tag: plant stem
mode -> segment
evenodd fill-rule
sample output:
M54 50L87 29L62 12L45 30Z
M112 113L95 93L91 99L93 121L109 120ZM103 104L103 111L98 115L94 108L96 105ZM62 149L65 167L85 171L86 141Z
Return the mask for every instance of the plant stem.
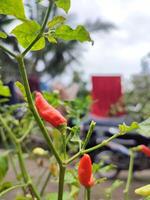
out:
M87 194L87 200L90 200L91 192L91 188L86 188Z
M20 185L16 185L9 188L5 190L0 193L0 197L4 196L5 194L13 190L20 188L26 187L28 184L18 184Z
M8 49L2 45L0 45L0 50L1 48L4 52L13 57L16 58L16 55Z
M22 56L18 56L17 60L18 62L19 67L22 79L23 79L24 87L26 92L28 104L29 104L29 107L32 112L35 119L44 137L47 142L48 145L50 149L54 155L56 159L60 166L61 164L62 166L62 162L56 150L53 145L52 141L49 135L47 130L44 125L35 107L32 97L30 89L28 80L26 71L24 63L24 58L23 60Z
M77 153L65 162L67 163L65 164L69 164L70 163L77 158L83 154L83 153L84 152L80 151Z
M23 177L25 183L27 183L29 180L29 176L26 170L24 160L22 155L23 153L21 147L19 143L16 143L17 152L19 163Z
M69 159L67 160L65 164L69 164L70 163L78 157L86 153L88 153L92 151L96 150L106 145L112 140L121 135L122 134L118 133L114 135L106 140L105 140L99 144L95 146L85 150L82 149L77 153Z
M22 142L25 138L26 140L27 135L28 136L34 125L34 124L31 120L31 123L29 125L27 130L25 130L27 131L22 134L24 135L17 140L20 142Z
M134 159L134 151L132 150L130 150L130 161L129 165L128 176L126 186L124 192L124 200L129 200L129 191L132 179L133 173Z
M41 182L42 179L47 171L47 168L44 168L44 169L40 175L39 176L37 180L36 181L36 186L39 186Z
M4 127L7 131L8 134L11 140L14 144L16 148L17 153L20 167L24 181L27 185L28 184L29 189L32 195L34 194L34 196L38 199L36 200L41 200L41 198L38 193L33 184L30 177L27 172L24 161L22 154L23 155L20 143L17 140L17 139L5 121L4 118L2 118L1 114L0 116L0 121Z
M63 193L64 183L65 173L66 167L62 166L60 166L59 177L59 182L58 195L58 200L63 200Z
M45 17L43 23L41 27L41 29L37 36L36 37L26 49L22 52L22 56L24 57L31 49L36 42L41 38L47 23L51 10L52 9L53 1L51 1L53 0L49 1L49 5L47 9L47 11L45 15Z
M99 144L95 146L82 151L83 155L85 153L88 153L92 151L96 150L106 145L112 140L118 137L119 135L120 137L120 133L116 133L118 134L115 134L109 138L105 140Z
M87 191L85 187L84 190L84 200L87 200Z
M96 124L96 123L97 122L91 121L89 129L84 142L82 148L83 149L85 149L90 139Z
M63 134L62 133L63 146L64 155L64 159L66 159L66 136Z
M1 133L3 144L4 142L4 146L8 151L9 149L9 145L7 141L7 139L3 131L3 128L1 128ZM9 158L12 165L13 170L16 177L16 179L18 175L15 163L14 162L12 155L12 153L10 153Z
M47 176L42 188L40 193L41 195L42 196L43 196L45 189L48 183L51 176L51 173L48 172L48 176Z

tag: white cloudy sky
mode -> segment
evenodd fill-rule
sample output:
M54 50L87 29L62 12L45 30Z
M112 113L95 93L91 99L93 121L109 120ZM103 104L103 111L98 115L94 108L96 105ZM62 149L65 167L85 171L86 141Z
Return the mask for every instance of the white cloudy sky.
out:
M91 35L95 42L94 47L89 44L85 44L87 51L85 51L82 61L82 69L86 70L87 77L92 74L121 74L127 77L141 70L140 65L140 59L147 54L150 50L150 0L72 0L72 6L69 14L75 13L77 16L77 23L82 23L88 19L94 20L100 18L115 23L118 29L108 34L100 33Z

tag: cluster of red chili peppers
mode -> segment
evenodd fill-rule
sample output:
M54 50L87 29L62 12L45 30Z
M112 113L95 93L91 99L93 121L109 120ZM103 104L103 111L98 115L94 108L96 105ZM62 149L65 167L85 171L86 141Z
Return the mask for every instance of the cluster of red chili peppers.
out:
M58 126L67 124L67 120L63 117L61 113L52 106L45 100L43 96L40 92L36 92L35 101L35 105L39 114L43 119L51 124L55 127L59 127ZM88 188L94 185L94 179L92 173L92 164L90 156L88 154L84 154L82 158L80 160L78 170L78 177L80 182L84 187ZM150 148L144 145L140 145L139 147L138 145L138 150L142 152L149 157L150 157Z
M61 113L52 106L45 100L43 96L40 92L36 92L35 99L35 105L39 114L43 119L51 124L55 127L57 127L61 125L67 124L67 120L63 117ZM87 188L88 188L94 185L94 181L92 173L92 164L90 156L88 154L84 154L79 163L78 173L78 177L81 184Z

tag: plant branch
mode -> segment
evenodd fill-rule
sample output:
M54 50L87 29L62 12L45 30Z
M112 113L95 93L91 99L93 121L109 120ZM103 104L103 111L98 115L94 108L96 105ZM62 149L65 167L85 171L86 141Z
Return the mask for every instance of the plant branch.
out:
M124 200L129 200L129 191L132 179L133 173L134 159L134 152L131 148L130 153L130 161L129 165L128 176L126 186L124 192Z
M34 196L38 199L36 200L41 200L41 199L31 180L31 179L27 172L24 161L22 154L23 154L22 151L21 146L17 139L5 121L0 114L0 121L1 123L7 131L8 135L9 136L11 140L14 144L16 148L17 153L20 167L24 181L27 185L28 184L30 192L31 192L31 195L33 192Z
M31 120L31 123L30 123L28 128L24 134L22 134L24 135L17 140L20 142L21 142L28 136L34 125L34 124Z
M96 123L97 122L91 121L89 129L84 142L82 148L83 149L85 149L90 139L96 124Z
M35 107L32 97L30 89L28 80L26 71L23 58L21 57L23 56L18 56L17 61L18 61L18 65L20 70L21 76L23 80L25 91L26 91L27 99L29 106L30 110L31 110L36 121L44 137L48 144L49 148L52 152L54 155L56 159L60 166L61 164L62 166L62 162L56 150L53 145L52 141L49 135L47 130L44 125Z
M2 140L4 144L4 146L8 151L9 149L9 145L7 141L6 135L4 133L3 128L1 128L1 132ZM9 158L12 165L13 170L16 177L18 176L18 174L15 163L12 156L12 153L10 152Z
M16 55L8 49L2 45L0 45L0 50L1 48L4 52L13 57L16 58Z
M110 141L116 138L122 134L120 133L118 133L112 136L106 140L105 140L99 144L93 147L86 149L87 150L82 149L77 153L69 159L67 160L65 164L69 164L70 163L77 158L82 155L86 153L88 153L98 149L102 147L107 145Z
M13 186L5 190L0 193L0 197L4 196L5 194L11 191L19 188L23 188L28 186L28 184L20 184Z
M45 28L50 14L52 8L53 2L52 0L50 2L49 0L49 5L47 9L47 11L45 15L45 17L43 23L41 27L41 29L37 36L36 37L26 49L22 52L22 56L24 57L31 49L36 42L40 39L43 34Z
M116 134L115 134L109 138L105 140L99 144L95 146L82 151L82 154L88 153L92 151L96 150L102 147L107 145L110 141L116 138L122 134L118 133Z
M48 183L51 176L51 173L49 171L48 174L44 183L42 187L41 192L40 191L41 196L43 196L45 189Z
M90 200L91 194L91 188L89 187L90 188L86 188L87 192L87 200Z
M60 166L59 177L59 182L58 195L58 200L63 200L63 195L64 181L65 175L66 167L62 166Z

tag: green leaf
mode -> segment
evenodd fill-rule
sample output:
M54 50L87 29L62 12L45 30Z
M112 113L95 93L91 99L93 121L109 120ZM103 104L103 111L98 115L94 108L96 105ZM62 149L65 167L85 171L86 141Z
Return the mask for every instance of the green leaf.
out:
M134 130L139 128L139 126L137 122L132 122L130 126L129 126L124 123L119 125L119 130L121 134L126 134L124 133L130 132Z
M18 18L22 20L25 20L26 18L25 14L24 9L23 1L21 0L0 0L0 14L9 15L16 16L14 17Z
M55 3L57 7L62 8L67 14L70 8L71 4L70 0L55 0Z
M113 199L111 198L114 191L124 184L124 182L120 180L116 180L112 183L111 187L108 187L105 192L106 198L109 199Z
M145 200L150 200L150 196L149 196L144 199Z
M55 147L56 148L58 153L59 153L60 156L63 156L63 146L62 135L59 131L58 129L53 129L52 133L53 137L53 143Z
M44 0L36 0L36 3L40 3Z
M50 43L58 44L57 43L57 41L53 36L49 35L48 34L47 38Z
M42 92L44 97L48 102L50 104L54 107L56 108L62 105L63 105L63 101L60 100L60 97L58 91L54 91L50 93L51 92L44 91Z
M0 158L0 183L2 181L6 174L8 170L8 160L7 156L5 156L1 155Z
M0 95L7 97L10 97L11 93L10 94L10 90L8 86L4 86L2 82L0 80Z
M80 128L77 126L73 126L71 129L72 134L72 138L70 140L71 142L80 143L82 142L80 138Z
M77 182L77 181L72 172L68 170L67 169L65 176L65 183L68 184L73 184Z
M100 174L101 173L105 173L110 171L116 168L117 167L113 164L108 164L110 165L107 165L99 169Z
M65 19L63 16L55 16L52 20L48 22L48 26L49 28L53 28L53 27L62 23L66 20Z
M0 193L13 186L13 184L12 183L7 181L7 182L2 183L2 185L0 185Z
M12 30L12 34L14 34L15 35L17 39L20 44L21 45L25 48L27 48L36 37L38 34L41 28L41 27L37 22L30 20L31 21L27 21L19 25ZM45 46L45 38L42 36L36 43L32 48L31 50L35 51L38 50L43 49Z
M32 200L32 197L27 197L21 196L17 196L15 200Z
M150 184L146 184L148 185L145 185L139 188L135 189L135 193L144 197L149 197L150 195Z
M89 34L86 29L82 26L80 25L76 27L77 28L73 30L70 26L66 25L63 25L57 28L56 29L55 36L60 39L67 40L65 41L72 40L77 40L81 42L88 41L92 41Z
M24 86L21 82L17 81L18 82L15 82L16 87L18 87L22 94L25 100L27 99L25 90Z
M0 38L6 39L7 38L7 34L3 33L5 32L0 31Z
M148 118L148 119L140 123L139 124L139 129L136 131L141 135L142 135L146 137L150 137L150 118Z
M72 200L77 199L78 196L80 191L80 186L76 185L71 185L70 197L74 199Z

